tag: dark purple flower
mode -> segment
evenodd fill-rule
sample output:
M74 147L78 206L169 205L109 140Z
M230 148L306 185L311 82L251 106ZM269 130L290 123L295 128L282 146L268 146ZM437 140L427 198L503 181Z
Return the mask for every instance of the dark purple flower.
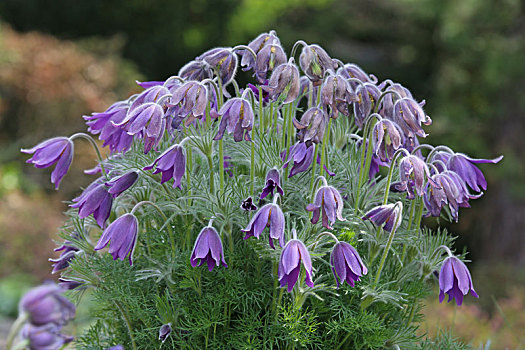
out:
M68 279L64 278L59 278L59 286L64 289L69 290L75 289L83 285L84 285L84 283Z
M202 266L206 261L209 271L212 271L215 266L219 266L222 262L223 267L227 267L224 257L222 242L218 232L213 227L207 226L202 229L197 238L192 252L190 262L193 267Z
M68 137L55 137L42 142L31 149L21 149L21 152L34 155L25 162L28 163L33 163L36 168L47 168L54 164L56 164L55 168L51 174L51 182L55 184L55 188L58 189L60 182L67 172L71 164L73 158L74 148L73 142Z
M81 195L73 199L74 204L70 204L70 207L79 209L79 218L85 218L92 214L99 226L103 228L107 219L108 219L111 212L113 200L112 195L108 192L108 188L104 183L100 183L100 179L96 180L85 189Z
M391 85L383 92L392 91L392 93L386 93L382 99L381 108L380 112L381 116L394 120L394 103L401 98L413 99L411 92L400 84L396 83ZM382 82L378 87L382 90L386 86L387 82Z
M280 185L280 177L279 172L277 169L273 168L268 171L268 172L266 176L266 184L262 191L260 195L260 199L264 199L267 195L271 193L273 197L274 193L274 190L278 190L277 191L282 197L284 194L284 192Z
M269 102L270 98L270 93L268 88L264 87L268 85L267 83L269 82L265 82L263 85L262 91L263 105L265 105ZM260 98L259 97L259 87L248 82L247 87L254 93L256 101L259 102Z
M400 182L397 188L400 191L407 191L408 195L406 196L410 199L414 199L414 188L419 197L424 195L425 177L432 186L439 187L432 179L427 165L424 160L415 155L409 155L402 158L399 164L400 172Z
M330 259L331 268L337 283L337 288L346 281L353 288L355 281L359 281L361 276L366 275L368 271L354 247L347 242L341 241L336 244L331 252Z
M253 198L250 196L244 200L243 201L241 204L240 208L246 211L253 211L257 210L257 206L253 204Z
M243 98L230 98L219 111L221 118L218 132L214 139L214 140L218 140L222 139L225 131L227 131L234 134L234 141L239 142L243 140L251 141L249 132L252 130L254 119L254 115L252 107L249 101Z
M181 180L185 172L186 166L186 157L185 150L182 146L175 144L162 153L151 165L144 167L144 170L150 170L156 166L156 169L153 174L162 173L161 185L162 184L173 178L174 180L173 188L177 187L181 188Z
M288 158L286 152L286 151L281 152L281 158L284 163L283 168L287 168L291 160L293 165L288 177L291 177L299 173L307 171L311 165L314 157L314 147L312 142L307 147L307 143L303 142L299 142L291 147L288 153Z
M313 288L314 286L312 279L312 264L310 255L304 243L296 239L291 239L282 250L279 263L278 274L281 287L288 286L286 291L291 292L297 281L301 269L301 265L303 265L306 273L305 284Z
M317 86L321 84L323 80L326 71L331 70L335 72L336 65L324 49L318 45L315 44L311 45L304 45L299 60L300 66L303 71L308 78L313 82L314 86Z
M457 223L459 205L458 201L463 199L460 195L460 193L454 180L445 173L441 173L432 175L432 179L439 187L434 188L428 184L426 186L427 190L424 195L423 198L425 206L431 215L435 217L439 217L441 212L442 207L448 204L453 218L454 218Z
M148 103L152 103L163 102L162 99L165 96L171 96L170 92L165 86L161 85L157 85L146 89L138 95L133 99L129 109L128 116L130 112L132 112L137 108L143 105Z
M67 298L63 296L64 289L53 283L48 283L30 290L20 299L19 307L20 313L25 312L29 314L29 320L34 326L39 326L52 323L59 326L63 325L75 317L75 305L70 302Z
M455 299L458 306L462 304L464 295L468 295L469 291L471 295L477 298L479 297L474 289L470 272L464 263L454 256L449 256L444 261L439 276L439 284L440 290L439 299L440 303L444 300L445 294L449 295L448 303L453 299Z
M357 102L358 100L357 96L353 93L350 85L346 79L342 75L330 73L323 82L321 89L321 100L324 106L331 106L331 118L336 119L340 113L346 116L351 115L348 109L348 105L353 102Z
M307 211L312 211L313 215L311 221L314 225L318 222L322 212L322 225L328 229L332 229L331 225L337 220L344 221L346 220L342 217L342 212L344 204L341 196L338 190L331 186L322 186L317 190L313 204L308 204L306 208Z
M302 116L300 122L293 118L292 120L295 127L299 130L298 135L299 139L303 142L312 142L317 144L322 141L328 120L328 116L326 114L321 108L317 107L310 107Z
M224 156L223 166L224 168L225 173L228 174L229 177L233 177L233 165L230 161L231 157L229 156Z
M283 49L279 44L266 44L257 54L254 68L257 79L259 83L265 82L267 78L268 72L271 72L280 65L286 63L287 59Z
M216 48L209 50L204 53L195 59L197 60L201 60L207 63L208 65L217 69L219 76L221 80L224 85L228 84L234 77L237 69L238 60L237 56L231 48Z
M382 205L375 207L366 213L362 218L364 220L369 220L377 226L382 226L385 231L390 232L393 230L395 231L400 225L402 221L402 205L399 201L398 204L392 204Z
M374 75L369 75L362 70L358 65L354 64L345 64L343 69L340 70L340 73L349 78L354 78L359 80L364 83L377 83L377 79ZM354 90L360 84L356 82L349 82Z
M421 106L416 101L411 98L403 98L396 101L393 107L394 110L393 119L400 127L408 137L416 137L414 136L426 137L427 135L421 127L421 122L425 125L429 125L433 122L428 115L426 115Z
M49 259L49 261L53 262L53 268L52 272L53 274L59 271L68 267L71 261L76 255L76 253L80 251L71 241L66 240L62 245L54 250L56 252L60 251L61 253L59 258L55 259ZM73 233L73 236L78 239L79 237L78 233Z
M447 163L447 168L457 173L468 185L471 189L477 192L481 192L482 189L486 191L487 185L486 180L482 172L473 164L486 163L497 164L504 156L500 156L494 159L474 159L460 153L457 153L450 157Z
M270 91L270 95L273 100L276 100L278 105L282 103L287 104L295 100L299 96L300 82L299 70L297 69L296 65L291 62L279 65L273 72L271 76L268 85L264 87Z
M114 261L118 258L123 261L129 255L128 259L131 266L133 263L133 253L136 245L138 233L138 220L133 214L127 213L118 218L109 225L104 231L97 244L94 249L97 250L101 250L109 244L109 252L113 257Z
M280 45L280 41L273 30L268 33L262 33L256 38L247 45L254 51L257 56L266 45ZM255 60L252 54L246 50L239 50L241 57L241 65L246 68L242 70L247 71L255 68Z
M188 126L196 119L203 119L208 101L208 91L205 85L196 81L189 81L180 86L173 92L172 103L170 106L174 115L185 119L184 125Z
M171 325L171 323L167 323L167 324L162 325L160 329L159 330L159 340L163 341L161 342L163 343L165 342L167 338L170 334L172 330Z
M61 327L54 324L47 324L40 326L38 326L28 323L22 329L20 334L22 339L28 341L29 350L57 350L62 348L66 344L70 343L74 338L74 337L66 335L60 333Z
M402 146L404 139L404 135L401 129L396 123L385 118L383 118L374 125L372 136L372 142L374 153L377 156L384 162L391 162L395 152Z
M109 187L108 192L115 198L132 186L134 185L138 178L138 172L133 170L126 173L120 176L114 178L104 184Z
M355 121L357 126L361 129L366 118L371 114L376 102L378 101L381 94L381 92L377 86L373 84L369 83L363 84L358 84L356 88L355 93L357 96L357 101L353 102Z
M203 61L193 60L188 63L179 70L178 75L188 81L194 80L197 81L201 81L205 79L213 77L213 69L210 65Z
M281 209L277 204L271 203L265 205L254 215L245 229L240 230L246 234L244 238L245 240L253 236L259 239L260 234L269 226L269 243L273 250L275 249L273 239L277 239L282 248L284 244L284 232L285 222L284 215Z

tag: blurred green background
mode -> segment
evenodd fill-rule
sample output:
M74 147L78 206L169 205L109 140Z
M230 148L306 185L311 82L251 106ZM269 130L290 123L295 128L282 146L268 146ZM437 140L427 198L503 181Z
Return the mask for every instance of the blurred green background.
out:
M25 157L19 153L19 148L31 146L46 138L86 130L81 115L103 110L113 102L138 91L134 80L161 80L175 74L183 64L211 47L245 44L261 32L275 29L288 53L296 39L320 44L334 57L357 64L380 79L392 79L408 87L417 99L427 101L425 109L433 120L427 143L444 144L474 157L491 158L504 154L501 164L481 166L489 183L487 192L481 199L472 201L472 209L462 209L459 224L443 224L458 236L457 249L468 246L476 286L481 298L461 308L435 306L435 299L429 302L425 331L432 333L455 324L454 334L474 344L486 343L491 338L492 349L517 348L525 346L519 330L525 328L525 246L524 242L525 206L525 21L524 2L516 0L392 0L346 1L324 0L203 0L181 1L144 0L92 0L88 1L2 0L0 4L0 315L11 316L16 313L16 299L24 287L51 277L48 259L53 253L55 233L64 218L61 213L66 208L62 202L75 196L90 180L81 171L94 165L94 156L88 146L77 143L74 165L57 193L49 182L49 173L24 164ZM425 222L434 226L435 219Z

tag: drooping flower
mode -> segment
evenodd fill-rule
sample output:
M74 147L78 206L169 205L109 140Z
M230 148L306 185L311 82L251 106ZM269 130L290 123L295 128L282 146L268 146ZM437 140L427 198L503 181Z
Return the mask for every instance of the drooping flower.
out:
M367 269L354 247L347 242L341 241L336 244L331 252L330 259L331 268L337 283L337 288L346 281L350 286L354 287L355 281L359 281L362 276L367 274Z
M36 326L41 326L47 324L53 324L59 326L65 325L68 321L74 318L76 309L74 304L70 302L67 298L63 296L64 289L53 283L48 283L32 289L25 294L20 301L19 306L20 313L24 312L29 314L29 321Z
M299 142L292 146L291 146L288 152L288 157L286 151L281 152L281 158L284 163L283 168L287 168L292 161L292 168L288 177L291 177L297 174L308 170L312 163L314 156L314 147L312 142L309 146L304 142Z
M339 70L339 73L346 77L350 78L354 78L359 80L364 83L371 83L375 84L377 82L377 78L373 75L369 75L362 70L358 65L354 64L345 64L343 68ZM360 84L357 82L349 82L354 90Z
M477 159L471 158L464 154L456 153L450 157L447 163L447 168L457 173L468 185L471 189L477 192L481 192L481 190L486 190L487 186L486 180L483 174L475 164L486 163L497 164L504 156L500 156L494 159Z
M217 69L219 75L221 80L224 85L228 84L234 77L237 69L238 61L237 55L235 53L231 48L215 48L207 51L195 59L206 62L209 66Z
M280 65L286 63L287 59L284 51L280 44L266 44L257 54L254 68L256 77L259 83L262 83L266 81L269 72L271 72Z
M290 62L280 65L273 71L268 84L265 88L269 90L271 98L277 101L278 106L282 103L287 104L295 100L299 96L300 82L300 78L299 71L291 58Z
M266 81L261 85L262 87L261 92L262 90L262 98L263 106L267 106L266 105L270 100L270 93L268 87L267 89L268 81ZM248 83L247 86L254 94L257 104L260 100L259 95L259 90L258 86Z
M104 184L109 187L108 192L115 198L132 186L133 186L138 178L138 172L133 170L114 178Z
M245 229L240 230L246 234L244 238L245 240L253 236L259 239L260 234L269 226L269 243L273 250L275 249L273 239L277 239L282 248L284 245L284 230L285 224L284 215L281 209L277 204L271 203L265 205L254 215Z
M254 51L257 56L266 45L280 45L280 41L276 34L273 30L268 33L262 33L256 38L247 45ZM255 68L256 60L249 51L245 50L239 50L241 57L241 64L244 68L242 70L247 71Z
M185 119L184 125L186 126L190 125L195 119L203 119L208 101L208 90L204 84L196 81L189 81L174 90L170 107L174 116Z
M381 92L377 86L368 82L363 84L358 84L355 89L355 93L357 97L357 101L353 102L355 121L357 126L361 129L365 120L371 113L375 107L376 102L380 99Z
M420 124L429 125L433 122L428 115L426 115L421 106L416 101L411 98L401 98L395 102L393 108L394 110L393 119L400 127L408 137L416 137L414 136L426 137L427 135L422 128Z
M346 220L342 217L342 212L344 204L341 196L338 190L331 186L324 185L317 190L313 204L308 204L306 208L307 211L312 211L313 215L311 221L314 225L318 222L322 212L322 225L328 229L332 229L331 225L337 220L344 221Z
M394 122L385 118L383 118L374 125L372 136L372 142L374 153L377 156L384 162L388 162L392 160L395 152L402 146L404 139L404 134L398 125Z
M364 220L369 220L377 226L382 226L385 231L390 232L395 231L400 225L402 221L402 202L398 202L395 204L389 204L377 206L367 212L362 218Z
M167 338L170 334L172 330L171 325L171 323L167 323L167 324L162 325L160 329L159 330L159 340L163 343L165 342Z
M61 278L58 279L59 283L58 283L60 287L65 289L68 290L76 289L77 288L84 285L84 283L82 282L77 281L61 277Z
M250 196L241 202L240 208L246 211L253 211L257 210L257 206L253 204L253 198Z
M22 340L27 341L29 349L34 350L56 350L60 349L65 345L71 342L75 337L66 335L60 333L61 327L54 324L47 324L40 326L38 326L28 323L22 328L20 335Z
M205 79L213 77L213 69L210 65L203 61L193 60L188 63L182 67L179 71L177 75L184 79L188 81L194 80L197 81L201 81Z
M55 188L58 189L60 182L67 172L73 159L74 147L72 140L66 137L55 137L42 142L31 149L21 149L21 152L34 155L25 162L28 163L33 163L36 168L46 168L56 164L55 168L51 174L51 182L55 184Z
M113 200L112 195L108 192L108 188L104 183L100 183L100 179L97 179L85 189L81 195L73 199L74 204L70 204L70 207L79 209L79 218L85 218L92 214L99 226L103 228L107 219L109 218L111 211Z
M439 289L440 287L439 299L440 303L444 300L445 294L449 295L448 303L453 299L455 299L458 306L462 304L464 296L470 292L471 295L477 298L479 297L474 289L470 272L464 263L455 256L450 256L444 260L439 276Z
M173 188L177 187L181 188L181 180L185 172L186 166L186 156L184 147L177 144L175 144L162 153L153 163L148 166L144 167L144 170L150 170L156 166L156 169L153 174L162 173L161 185L171 179L174 179Z
M218 132L214 139L215 140L219 140L223 138L224 132L233 133L235 142L239 142L243 140L251 141L250 134L249 134L252 129L254 119L254 115L252 107L249 101L243 98L239 98L235 97L228 100L223 106L218 113L222 117L219 126Z
M119 259L123 261L127 256L130 265L133 265L133 253L136 245L138 233L138 219L132 214L128 213L121 216L111 223L104 231L97 244L94 249L97 250L101 250L109 244L109 252L112 256L114 260Z
M321 88L321 100L324 106L330 106L331 110L330 118L336 119L340 113L346 116L350 114L348 107L350 103L358 101L357 94L353 93L350 85L346 79L342 75L330 73L325 79Z
M301 120L300 122L293 118L292 120L295 127L299 130L298 135L299 139L303 142L312 142L317 144L320 143L323 138L326 127L328 121L328 117L322 109L318 107L311 107L301 116Z
M268 171L268 172L266 176L266 184L262 191L260 195L260 199L264 199L267 195L271 193L273 197L274 193L274 189L275 190L282 196L284 195L284 191L280 185L280 177L279 172L277 169L273 168Z
M281 288L288 284L287 291L291 292L297 281L301 269L301 265L304 266L305 272L305 284L313 288L314 286L312 279L312 264L310 255L304 243L297 239L291 239L286 245L282 251L280 257L278 272L279 281Z
M336 65L331 58L323 48L316 44L310 45L304 45L299 60L300 66L303 71L308 78L313 82L314 86L317 86L321 84L323 80L326 71L329 70L335 71Z
M190 261L192 267L202 266L206 261L209 271L212 271L215 266L219 266L222 262L223 267L227 267L224 257L222 242L218 232L212 226L206 226L200 232L195 242Z
M80 251L71 241L67 240L59 247L54 249L55 252L61 251L60 257L56 259L49 259L49 261L53 262L53 268L52 272L53 274L68 267L71 261L76 255ZM72 236L77 239L81 236L74 232Z
M424 195L425 177L431 185L435 187L440 187L431 178L429 169L424 160L415 155L409 155L402 158L399 164L400 174L400 183L396 188L400 191L407 191L407 196L410 200L414 198L414 188L419 197Z

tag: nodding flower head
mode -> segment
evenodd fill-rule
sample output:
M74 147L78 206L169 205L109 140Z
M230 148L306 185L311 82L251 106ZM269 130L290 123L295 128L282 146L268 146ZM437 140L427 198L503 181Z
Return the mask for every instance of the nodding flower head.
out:
M299 139L303 142L312 142L317 144L320 143L323 138L326 129L326 125L328 121L328 117L322 109L318 107L310 107L302 116L300 122L295 119L296 118L292 119L294 126L299 130L298 135Z
M29 163L33 163L36 168L46 168L56 164L55 168L51 174L51 181L57 190L62 179L68 171L73 159L74 147L72 140L66 137L56 137L42 142L31 149L20 149L24 153L33 154L33 156L25 162Z
M354 64L345 64L339 71L342 75L348 78L352 78L357 79L364 83L371 83L375 84L377 82L377 78L373 75L369 75L362 70L358 65ZM359 84L358 82L349 82L354 90Z
M322 186L317 190L313 204L308 204L306 208L307 211L312 211L313 215L311 221L314 225L318 222L322 211L322 225L328 229L332 229L331 225L337 220L346 221L342 216L343 205L344 206L342 198L338 190L331 186Z
M361 129L365 120L372 111L380 97L381 92L377 86L373 84L369 83L359 84L355 89L355 93L357 97L357 101L353 102L355 121L357 126Z
M110 214L113 201L112 195L108 191L108 187L102 182L100 177L87 187L80 196L76 197L72 201L76 203L70 205L70 207L79 209L78 218L85 218L92 214L100 228L105 228L105 223Z
M116 177L105 183L109 188L108 192L115 198L117 197L129 188L134 185L138 178L138 172L133 170L121 175Z
M193 267L202 266L206 261L209 271L212 271L215 266L219 266L222 262L223 267L227 267L224 257L222 242L218 233L212 226L207 226L202 229L197 238L192 252L190 262Z
M464 296L470 292L471 295L477 298L479 297L474 289L470 272L464 263L455 256L450 256L444 260L439 276L439 286L440 290L439 297L440 304L444 299L447 293L449 296L448 302L455 298L457 306L462 304Z
M218 132L214 139L217 140L222 139L225 131L234 135L234 141L239 142L243 140L251 141L250 134L249 134L252 129L254 120L254 113L250 102L244 98L240 97L240 98L230 98L219 111L219 115L222 116L219 126Z
M24 312L29 314L29 320L33 325L38 326L49 324L60 326L65 324L74 317L76 308L63 294L65 290L59 286L53 283L47 283L28 291L21 299L19 305L19 309L22 314Z
M101 250L109 244L109 253L112 255L114 260L119 259L123 261L128 255L129 264L133 265L133 253L136 245L138 233L138 220L133 214L129 213L123 215L111 223L104 231L97 244L94 249L97 250Z
M206 107L208 100L208 91L205 85L196 81L189 81L174 90L169 111L174 117L179 117L186 120L184 123L186 127L191 124L196 119L202 119L205 113Z
M273 30L268 33L262 33L256 38L247 45L254 51L257 56L266 45L280 45L280 41ZM256 60L249 51L245 50L239 50L241 57L241 64L244 68L242 69L245 71L250 70L255 68L255 64Z
M500 156L494 159L477 159L471 158L464 154L457 153L449 157L447 164L447 168L457 173L466 183L471 189L477 192L481 192L481 190L486 190L487 186L486 180L483 174L475 164L486 163L497 164L504 156Z
M274 190L278 190L276 191L282 196L284 195L284 191L280 185L280 178L279 171L274 168L269 170L266 176L266 184L260 196L260 199L264 199L267 195L271 193L273 197L274 193Z
M273 72L270 78L268 86L265 88L269 90L272 99L277 100L278 106L282 103L287 104L295 100L299 96L300 84L300 79L299 72L295 64L290 62L288 63L279 65Z
M366 213L362 218L364 220L369 220L377 226L382 226L385 231L390 232L395 231L400 225L402 221L402 205L399 201L397 204L392 204L382 205L375 207Z
M229 83L234 77L237 69L238 61L237 55L233 51L231 48L215 48L207 51L195 59L206 62L210 66L216 69L219 76L223 84Z
M330 256L330 262L331 268L337 283L337 288L339 288L341 283L347 282L350 286L354 287L355 281L359 281L362 276L367 274L367 269L354 247L347 242L341 241L336 244L333 249Z
M20 333L21 339L26 341L29 349L36 350L56 349L60 349L65 345L73 341L74 337L60 333L62 327L54 324L47 324L40 326L29 323L25 324Z
M179 71L177 75L187 81L201 81L213 77L213 68L207 63L203 61L197 60L193 60L188 63L182 67Z
M281 158L284 163L283 168L287 168L291 160L293 165L288 177L291 177L299 173L307 171L311 165L314 157L314 148L313 143L299 142L289 148L288 153L288 157L286 151L281 152Z
M257 79L259 83L264 83L267 78L268 72L271 72L280 65L286 63L287 59L283 49L279 44L268 44L263 47L257 54L255 62L255 74Z
M300 66L303 71L308 78L313 82L314 86L320 85L323 81L324 75L327 70L331 70L335 72L336 65L331 58L323 48L318 45L314 44L312 45L305 45L302 50L299 60Z
M429 125L433 122L432 121L429 116L425 114L420 104L411 98L403 98L396 101L393 107L394 110L393 119L401 128L407 136L412 137L418 136L422 137L426 137L427 135L422 128L420 124Z
M350 85L346 79L342 75L330 73L325 79L321 88L321 100L323 105L330 106L332 112L331 114L331 118L336 119L339 113L349 117L350 113L347 106L351 103L358 101L357 96L353 93Z
M284 232L285 222L284 215L281 209L277 204L269 203L264 206L254 215L245 229L241 230L242 232L246 233L244 239L254 236L254 237L259 238L260 234L269 226L269 243L273 250L275 249L273 239L277 239L281 247L284 245Z
M314 286L312 279L312 264L310 255L304 243L297 239L291 239L285 246L281 253L279 264L278 273L279 280L281 287L283 287L288 284L287 291L291 292L297 281L302 266L304 266L305 272L305 284L313 288Z
M375 155L379 157L382 162L389 162L393 159L394 154L403 144L405 138L403 133L399 126L394 122L387 119L383 118L374 125L372 136L372 142Z
M178 144L175 144L162 153L153 163L148 166L144 167L144 170L152 170L156 165L156 169L153 174L162 173L161 184L166 182L171 179L174 179L173 188L177 187L181 188L181 181L186 169L186 156L184 147Z
M424 193L425 177L431 185L435 187L440 187L432 179L427 165L424 160L415 155L409 155L402 158L399 164L400 172L400 183L396 185L396 189L400 191L407 191L407 197L411 199L415 198L414 193L414 189L418 196L422 197Z

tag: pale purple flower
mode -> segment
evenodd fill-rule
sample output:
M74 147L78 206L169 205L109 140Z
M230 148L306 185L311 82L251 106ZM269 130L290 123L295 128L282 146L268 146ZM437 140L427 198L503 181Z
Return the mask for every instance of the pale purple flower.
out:
M392 159L394 154L402 145L405 138L403 133L399 126L394 122L385 118L383 118L374 125L372 136L372 142L374 153L377 156L384 162L390 162Z
M357 97L357 101L353 102L355 121L357 126L361 129L366 118L371 114L376 103L379 99L381 92L377 86L370 83L366 83L362 85L358 84L355 90L355 93Z
M59 271L68 267L71 261L76 255L76 253L80 251L71 241L67 240L59 247L54 249L55 252L61 251L60 257L56 259L49 259L49 261L53 262L53 268L52 272L53 274ZM75 232L74 232L72 236L77 239L81 237Z
M238 61L237 55L236 55L231 48L215 48L207 51L195 59L206 62L209 66L217 69L219 76L221 80L224 85L228 84L234 77L237 69Z
M133 170L114 178L104 184L109 187L108 192L115 198L132 186L134 185L138 178L138 172Z
M292 120L295 127L299 130L297 134L299 139L303 142L312 142L317 144L322 141L328 120L328 116L326 114L321 108L317 107L311 107L301 116L301 120L300 122L293 118Z
M111 212L113 200L112 195L108 192L108 188L104 183L100 183L100 179L97 179L85 189L81 195L73 199L74 204L70 204L70 207L79 209L79 218L85 218L92 214L98 224L101 228L105 227L105 223Z
M254 68L256 77L259 83L265 82L267 78L268 72L271 72L280 65L286 63L287 59L283 49L279 44L266 44L257 54Z
M270 93L271 98L277 101L278 105L282 103L287 104L295 100L299 96L300 82L299 70L297 69L296 65L291 62L279 65L273 72L269 80L268 86L264 86Z
M213 69L210 65L203 61L193 60L188 63L182 67L179 71L177 75L184 79L188 81L194 80L197 81L201 81L205 79L213 77Z
M138 220L133 214L127 213L118 218L109 225L104 231L97 244L94 249L97 250L101 250L109 244L109 252L113 257L114 260L119 259L123 261L127 256L130 265L133 265L133 253L136 245L138 233Z
M51 174L51 182L55 184L55 188L58 189L60 182L67 172L73 159L74 147L72 140L66 137L55 137L42 142L31 149L21 149L22 153L34 154L31 158L26 161L26 163L33 163L36 168L46 168L56 164L55 168Z
M277 204L269 203L260 208L260 210L254 215L245 229L240 230L246 234L244 238L245 240L253 236L259 239L260 234L269 226L269 243L273 250L275 249L273 239L277 239L282 248L284 244L284 234L285 222L284 215L281 209Z
M276 35L275 31L271 31L268 33L262 33L256 38L247 45L254 51L257 56L266 45L280 45L280 40ZM243 70L247 71L255 68L255 59L249 51L245 50L239 50L241 57L241 66L244 66Z
M350 114L348 107L350 103L358 101L357 95L353 92L351 87L347 80L342 75L330 73L325 79L321 88L321 100L324 105L331 107L331 113L330 117L334 119L338 118L338 112L348 117Z
M224 132L233 133L235 142L239 142L243 140L251 141L250 134L249 134L252 129L254 119L254 115L252 107L249 101L243 98L239 98L235 97L228 100L222 107L218 113L221 117L218 133L213 140L219 140L223 138Z
M278 272L279 281L281 288L288 284L287 291L291 292L297 281L301 269L301 265L304 266L305 272L306 273L305 280L306 285L313 288L314 286L312 279L312 264L310 255L304 243L297 239L291 239L286 245L282 251L280 257Z
M283 168L287 168L292 161L292 168L288 177L291 177L299 173L307 171L311 165L314 157L314 146L312 142L308 145L304 142L299 142L292 146L291 146L288 152L288 158L286 152L286 151L281 152L281 158L284 163Z
M326 71L329 70L335 71L336 65L334 62L324 49L318 45L312 43L312 45L304 45L299 59L300 66L303 71L308 78L313 82L314 86L317 86L321 84L323 80Z
M408 137L416 137L414 136L426 137L427 135L422 128L420 124L429 125L433 122L428 115L426 115L421 106L416 101L411 98L403 98L396 101L393 107L394 110L393 119L400 127Z
M71 342L75 337L66 335L60 333L61 327L54 324L47 324L40 326L38 326L28 323L22 328L20 335L22 339L27 341L29 349L34 350L56 350L60 349L65 345Z
M486 191L487 185L486 180L482 172L474 164L486 163L497 164L504 156L500 156L494 159L474 159L460 153L456 153L450 157L447 163L447 168L457 173L468 185L471 189L477 192L481 192L482 189Z
M435 187L440 187L431 178L429 169L424 160L415 155L409 155L402 158L399 164L400 174L400 183L395 187L400 191L407 191L408 195L406 196L410 199L414 199L414 188L419 197L424 195L425 177L431 185Z
M197 119L203 119L205 113L208 100L208 91L205 85L196 81L188 81L176 89L173 94L170 107L175 117L177 117L185 119L184 125L187 126L194 122Z
M167 323L167 324L162 325L160 329L159 330L159 340L163 343L165 342L167 338L170 334L172 330L171 325L171 323Z
M354 64L345 64L343 69L338 70L342 75L349 78L354 78L359 80L364 83L371 83L375 84L377 82L377 78L373 75L369 75L362 70L358 65ZM349 82L354 90L360 84L357 82Z
M212 226L208 226L203 228L196 239L190 260L192 267L202 266L206 261L209 271L212 271L215 266L219 266L222 262L223 267L228 267L224 259L224 254L221 239L217 231Z
M364 220L369 220L377 226L382 226L385 231L390 232L393 230L395 231L400 225L402 221L402 206L400 202L397 202L400 204L389 204L377 206L367 212L362 218Z
M29 313L29 320L33 325L38 326L48 324L52 324L60 326L66 324L69 320L74 319L76 307L67 298L63 296L64 289L53 283L48 283L30 290L21 298L19 305L19 313Z
M175 144L162 153L153 163L148 166L144 167L144 170L150 170L156 166L156 169L153 174L162 173L161 185L171 179L174 179L173 188L177 187L181 188L181 181L186 169L186 156L184 147L177 144Z
M455 299L458 306L462 304L464 296L470 292L471 295L477 298L479 297L474 289L470 272L464 263L456 257L450 256L444 260L439 276L439 289L440 287L439 299L440 303L444 300L445 294L449 295L448 303L453 299Z
M280 177L279 172L277 169L273 168L268 171L268 172L266 176L266 184L262 191L260 195L260 199L264 199L267 195L271 193L273 197L274 193L274 189L275 190L282 196L284 195L284 191L280 185Z
M312 211L313 215L311 221L314 225L318 222L322 211L322 225L328 229L332 229L331 225L335 223L336 219L340 221L345 221L342 215L344 204L341 196L338 190L331 186L322 186L317 190L313 204L308 204L306 208L307 211Z
M346 281L350 286L354 287L355 281L359 281L362 276L367 274L367 269L358 253L353 246L346 242L342 241L336 244L333 249L330 256L330 262L331 268L337 283L337 288Z

